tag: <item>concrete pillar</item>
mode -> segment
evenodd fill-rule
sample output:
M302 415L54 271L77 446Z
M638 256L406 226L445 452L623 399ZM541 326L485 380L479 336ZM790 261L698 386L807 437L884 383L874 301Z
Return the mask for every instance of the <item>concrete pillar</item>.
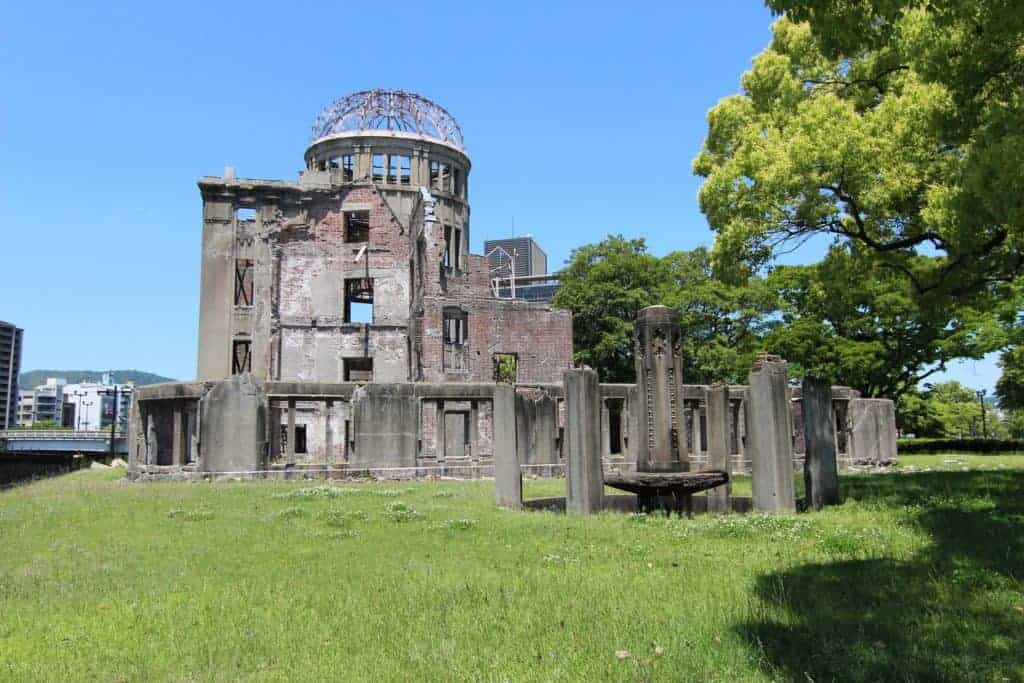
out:
M704 434L702 428L702 416L703 410L698 402L694 402L691 409L692 423L692 427L693 459L700 459L704 450Z
M296 441L295 417L296 409L296 400L290 397L287 402L287 426L286 465L294 465L296 462L295 439Z
M640 311L636 323L635 361L639 399L642 403L641 418L642 437L637 445L637 470L643 472L676 472L689 470L689 460L686 450L686 437L683 404L683 378L678 313L665 306L651 306Z
M435 402L435 460L440 461L444 460L445 450L445 403L442 399Z
M267 400L262 385L254 381L249 374L234 377L217 383L201 401L200 436L203 451L200 463L203 472L253 472L265 468L263 456L267 431L265 425Z
M270 422L269 429L269 437L270 441L269 448L269 456L271 461L277 461L281 455L281 411L278 403L271 400L269 411L269 418Z
M333 467L335 462L333 447L332 415L333 411L333 400L327 399L325 402L324 419L325 437L325 462L328 467Z
M179 467L185 465L185 427L183 413L184 406L181 401L177 400L173 402L173 425L172 448L172 464Z
M730 437L729 430L729 418L731 410L728 387L724 385L714 385L707 390L706 407L708 469L729 472ZM730 511L730 483L707 491L707 508L708 512L721 513Z
M606 399L601 399L601 454L603 459L608 459L611 455L610 422L610 412Z
M478 402L472 401L470 405L469 423L469 428L470 450L469 454L474 460L479 454L479 411Z
M589 515L603 508L603 473L601 459L600 432L600 401L597 371L588 368L565 370L563 377L563 383L566 405L565 429L566 447L566 509L568 514Z
M515 388L511 385L501 383L495 385L493 399L494 454L493 459L495 486L495 501L499 506L517 510L522 508L522 478L516 443L516 403Z
M746 448L751 460L753 499L753 506L756 511L793 512L795 508L791 415L787 382L787 363L777 356L763 354L755 359L749 378L745 409L747 435Z
M155 465L159 463L158 454L158 443L154 411L151 403L146 409L144 418L145 422L146 464Z
M804 378L802 385L802 413L804 428L804 442L805 450L804 477L807 505L816 509L820 509L827 505L839 504L839 496L834 424L834 412L832 408L832 392L830 384L813 378Z
M645 417L638 387L634 385L627 392L626 414L624 418L627 422L628 444L628 460L637 463L639 445L643 438Z

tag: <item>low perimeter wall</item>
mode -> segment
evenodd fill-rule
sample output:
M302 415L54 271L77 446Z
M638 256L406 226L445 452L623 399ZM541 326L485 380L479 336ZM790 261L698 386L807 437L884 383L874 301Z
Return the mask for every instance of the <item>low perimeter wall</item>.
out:
M218 382L170 383L137 388L131 410L128 439L130 476L137 479L344 477L406 478L423 477L492 477L495 452L509 451L526 475L557 476L564 473L566 412L562 385L516 385L513 392L495 390L504 385L460 383L339 383L259 382L245 374ZM892 463L896 456L895 412L891 400L863 399L848 387L832 387L832 414L839 465ZM600 435L603 460L607 469L632 469L643 420L634 384L601 384L600 389ZM682 404L689 469L708 468L707 385L685 385ZM747 386L728 386L729 409L723 417L727 446L730 472L748 473L744 402L750 399ZM803 437L799 389L789 389L795 470L803 466ZM515 425L509 436L505 425Z

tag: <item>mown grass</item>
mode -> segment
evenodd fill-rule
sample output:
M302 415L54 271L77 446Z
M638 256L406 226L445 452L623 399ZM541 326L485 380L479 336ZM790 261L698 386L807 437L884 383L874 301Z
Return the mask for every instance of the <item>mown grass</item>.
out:
M755 515L684 519L606 514L586 519L547 513L514 513L493 508L490 482L348 484L334 488L310 483L128 484L117 471L85 471L0 492L0 680L604 680L1024 680L1024 457L983 457L993 469L963 471L940 456L924 456L940 471L844 476L844 504L820 513L775 517ZM528 496L556 495L564 489L560 481L528 481Z

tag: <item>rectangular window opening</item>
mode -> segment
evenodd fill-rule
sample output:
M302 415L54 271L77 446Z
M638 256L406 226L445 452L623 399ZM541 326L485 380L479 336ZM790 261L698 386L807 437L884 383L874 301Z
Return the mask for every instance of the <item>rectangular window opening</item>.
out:
M381 154L374 154L372 157L372 178L373 182L383 182L384 178L386 159L385 155Z
M251 340L234 340L232 350L232 375L236 375L251 372Z
M254 265L252 259L236 259L235 266L235 278L234 305L237 306L249 307L253 305L254 285Z
M460 257L461 251L461 229L446 225L444 227L445 248L443 258L443 267L456 270L460 269L461 261Z
M307 425L295 425L295 454L308 454L307 443Z
M406 156L400 156L399 159L400 162L399 167L399 182L403 185L411 185L411 170L410 157Z
M440 186L443 191L450 192L452 191L451 184L451 166L446 163L442 163L440 172L441 176Z
M440 169L440 162L431 159L429 168L430 170L430 187L433 189L439 189Z
M370 219L368 210L362 210L358 211L344 211L345 233L345 242L365 242L369 240Z
M517 358L516 354L510 353L495 353L493 357L494 365L494 382L501 383L515 384L517 381Z
M373 358L346 358L343 360L344 374L344 381L349 382L371 382L373 371Z
M248 208L240 207L236 209L236 222L251 221L255 221L256 217L256 208Z
M344 318L346 323L373 323L373 282L372 278L345 279L345 303Z
M453 192L459 196L463 196L461 181L461 170L457 167L453 169L453 181L454 187Z
M354 178L354 160L352 155L344 155L342 158L342 172L344 181L351 182Z

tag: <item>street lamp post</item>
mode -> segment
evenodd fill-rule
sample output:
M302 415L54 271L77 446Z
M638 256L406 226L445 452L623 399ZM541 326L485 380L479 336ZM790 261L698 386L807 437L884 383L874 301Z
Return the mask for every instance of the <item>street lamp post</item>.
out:
M978 397L981 409L982 433L982 438L987 438L986 412L985 407L984 398L987 393L987 389L982 389L975 392L977 397Z

